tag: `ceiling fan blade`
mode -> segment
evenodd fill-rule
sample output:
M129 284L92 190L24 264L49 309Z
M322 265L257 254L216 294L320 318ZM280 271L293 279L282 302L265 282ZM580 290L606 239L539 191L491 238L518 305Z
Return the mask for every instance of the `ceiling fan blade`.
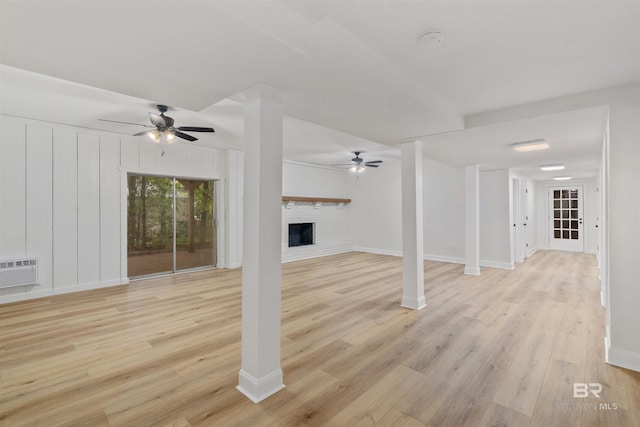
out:
M334 164L328 165L334 167L339 167L343 166L347 167L348 166L352 166L352 164L350 163L346 164Z
M182 127L180 127L176 128L181 131L198 132L208 132L212 133L216 131L212 128L204 127L202 127L180 126Z
M383 161L381 160L378 160L374 161L369 161L365 162L366 165L375 164L383 163Z
M366 167L371 167L375 168L379 167L379 165L373 164L365 164Z
M157 114L149 112L150 121L154 126L164 128L169 126L166 121L164 116L162 115Z
M177 130L174 132L176 136L189 141L192 142L198 140L198 139L192 136L181 132Z
M133 135L134 136L140 136L145 135L150 131L145 130L145 131L140 132Z
M150 127L152 126L135 123L120 121L111 120L105 119L97 119L100 121L110 122L115 123L133 125L146 127Z

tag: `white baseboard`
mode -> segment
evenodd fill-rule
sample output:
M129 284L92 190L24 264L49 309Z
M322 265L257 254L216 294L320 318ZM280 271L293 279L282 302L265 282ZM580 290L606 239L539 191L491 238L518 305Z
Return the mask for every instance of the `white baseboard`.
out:
M374 248L358 247L354 247L352 251L384 255L394 256L401 257L403 252L399 251L390 250Z
M503 269L512 270L515 268L514 263L510 262L501 262L484 260L480 260L480 266L483 267L496 268Z
M303 260L317 258L351 252L354 250L351 244L343 244L345 245L332 246L313 251L305 252L297 255L287 254L282 254L282 263L286 263L290 262Z
M420 310L425 307L426 307L425 298L424 296L419 297L418 299L413 298L409 298L404 296L402 298L401 306L407 308L416 310Z
M431 261L443 262L459 264L464 264L464 258L447 256L432 254L424 254L423 259ZM358 247L354 247L354 251L362 252L385 255L393 256L402 257L402 251L389 250L383 249L374 248Z
M481 274L481 273L479 268L475 268L465 267L464 272L465 275L472 275L477 276Z
M610 346L606 337L605 338L605 362L609 364L639 372L640 372L640 353L628 351L628 350L619 349Z
M276 370L270 374L259 379L253 377L241 369L239 372L239 383L236 388L256 404L281 390L285 387L283 383L283 374L281 369Z
M459 264L465 264L465 262L464 258L458 257L447 256L432 254L424 254L424 259L426 260L440 262L452 263Z
M52 296L102 288L128 284L130 280L127 278L119 279L82 285L78 286L52 289L12 295L0 296L0 304L34 299L48 297Z
M530 257L535 254L538 250L538 248L532 248L532 250L531 248L527 254L527 258Z

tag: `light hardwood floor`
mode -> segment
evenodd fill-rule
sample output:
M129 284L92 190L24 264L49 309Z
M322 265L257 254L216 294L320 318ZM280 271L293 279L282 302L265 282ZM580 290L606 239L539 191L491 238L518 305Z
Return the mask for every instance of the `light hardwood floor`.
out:
M236 390L240 357L241 271L214 270L134 282L128 285L9 304L0 306L0 426L42 425L133 426L535 426L640 426L640 374L603 363L604 311L600 304L596 262L592 255L540 251L513 271L484 268L480 276L465 276L461 265L425 262L426 308L418 312L401 308L401 258L355 253L283 264L282 361L286 389L255 405ZM573 399L573 382L602 383L601 398Z

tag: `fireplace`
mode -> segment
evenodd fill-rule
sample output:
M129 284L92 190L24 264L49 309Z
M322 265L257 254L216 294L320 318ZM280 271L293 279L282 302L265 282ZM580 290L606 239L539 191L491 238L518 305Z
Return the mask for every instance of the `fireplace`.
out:
M288 223L289 230L288 237L288 246L292 247L308 245L313 245L315 242L315 234L314 236L315 223Z

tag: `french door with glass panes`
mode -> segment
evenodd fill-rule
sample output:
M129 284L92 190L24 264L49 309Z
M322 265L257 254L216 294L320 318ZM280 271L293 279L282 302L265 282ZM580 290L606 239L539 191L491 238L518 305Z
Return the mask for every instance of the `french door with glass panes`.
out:
M549 189L550 205L550 249L555 250L559 250L584 252L583 223L583 191L582 186L574 186L572 187L554 187Z

